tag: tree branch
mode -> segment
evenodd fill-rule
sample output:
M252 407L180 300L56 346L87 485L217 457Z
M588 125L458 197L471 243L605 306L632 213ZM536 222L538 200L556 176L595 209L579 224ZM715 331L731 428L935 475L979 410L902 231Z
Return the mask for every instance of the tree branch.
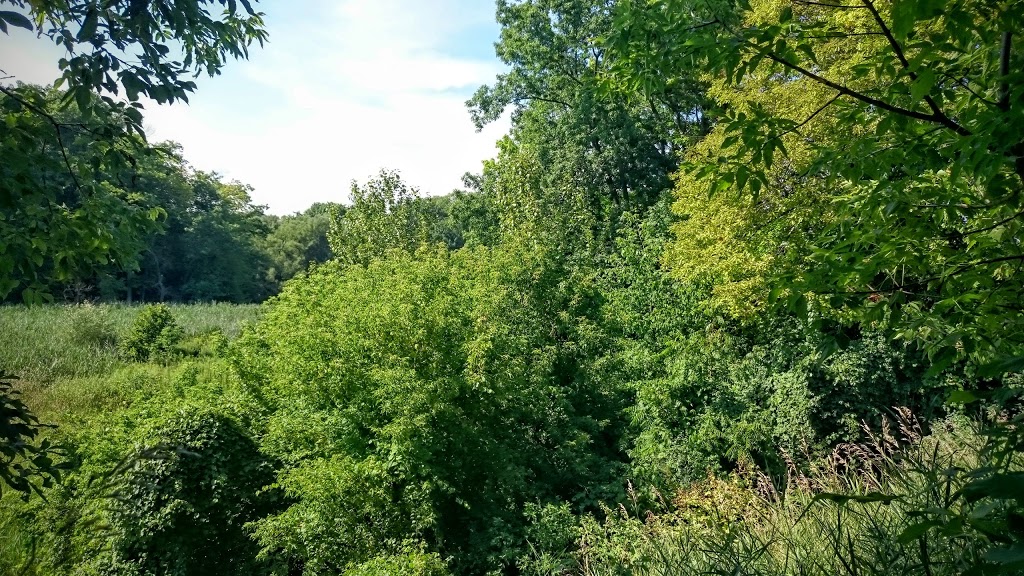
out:
M81 186L71 166L61 131L62 124L56 120L53 116L41 108L29 102L22 98L15 92L1 85L0 86L0 92L16 101L29 110L43 117L51 124L55 131L61 154L66 168L76 190L80 190Z
M959 134L965 136L971 135L970 131L945 117L939 118L932 114L928 114L900 107L856 91L820 76L772 52L762 52L764 56L813 80L836 90L842 94L887 111L920 120L937 123L953 130Z
M811 5L822 6L831 8L846 9L863 9L865 6L851 5L845 5L821 2L814 1L810 0L793 0L794 5L795 4Z
M990 106L998 107L998 103L992 101L986 98L974 90L970 86L970 79L965 77L958 78L947 72L941 72L942 76L951 80L957 85L962 87L968 91L972 95L984 103Z
M989 231L1009 223L1018 218L1024 215L1024 210L1023 210L1003 220L983 228L971 230L963 233L962 236L966 236Z
M526 100L533 100L547 102L561 105L571 110L573 106L561 100L556 99L530 95L525 95L523 96L514 98L513 102L517 104L521 103Z
M948 274L942 275L942 278L948 278L959 274L969 270L974 267L1011 261L1018 260L1024 260L1024 254L1007 256L977 261L963 265Z
M900 45L884 21L871 0L862 0L865 6L871 13L876 22L889 43L893 51L908 74L912 81L917 81L918 77L916 73L910 70L910 65ZM935 100L929 95L925 94L924 99L936 118L939 122L946 125L955 130L962 127L947 116L941 109Z
M999 108L1005 111L1009 111L1010 105L1010 93L1009 84L1006 78L1010 72L1010 54L1012 46L1012 33L1008 31L1003 33L1002 38L1000 56L1000 74L1001 78Z
M879 36L884 35L880 32L840 32L832 32L820 35L805 35L804 38L815 39L833 39L854 37L861 36Z

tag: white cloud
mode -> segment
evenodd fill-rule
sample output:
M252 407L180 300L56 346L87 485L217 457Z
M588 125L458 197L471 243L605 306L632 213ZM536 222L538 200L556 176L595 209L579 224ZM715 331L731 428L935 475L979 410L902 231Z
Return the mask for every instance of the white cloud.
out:
M262 3L271 37L266 49L253 51L250 61L230 63L221 77L202 81L189 106L147 106L146 123L152 140L172 139L182 143L187 158L200 169L214 170L252 185L256 202L268 205L274 214L302 210L314 201L345 201L351 179L362 181L384 168L399 169L407 182L430 194L446 193L459 185L463 172L480 170L480 161L494 155L494 143L509 127L506 119L476 134L463 103L476 86L490 82L502 67L487 46L467 46L460 38L480 36L465 33L492 19L492 3L469 0L347 0L343 2L312 0L299 3Z

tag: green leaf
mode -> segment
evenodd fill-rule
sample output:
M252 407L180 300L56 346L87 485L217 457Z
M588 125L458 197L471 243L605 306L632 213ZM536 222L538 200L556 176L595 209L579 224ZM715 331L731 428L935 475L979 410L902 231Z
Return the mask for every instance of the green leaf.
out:
M8 24L32 31L34 28L30 20L24 15L17 12L9 11L0 11L0 23L4 23L2 29L6 34L7 32L6 24Z
M931 91L934 86L936 78L936 74L932 68L923 68L916 79L911 86L911 98L916 101L920 100Z
M1024 355L1004 358L999 360L982 366L978 368L978 375L982 377L994 377L1009 373L1024 371Z
M917 539L925 534L931 528L941 525L940 522L933 520L928 520L923 522L917 523L907 527L897 538L897 541L903 544L907 544Z
M79 87L74 90L74 99L79 109L86 118L91 117L91 95L89 90L84 87Z
M83 42L92 39L96 32L98 25L98 12L94 7L90 7L84 20L81 28L75 38L80 42Z
M955 390L949 394L946 400L947 404L968 404L977 401L979 398L969 391L965 390Z
M992 476L971 482L963 490L964 497L971 503L986 497L1005 500L1015 500L1019 503L1024 503L1024 472L1015 472L1011 473L996 474Z
M1020 544L1015 544L1010 546L991 549L985 553L985 559L998 564L1009 565L1024 564L1024 545Z
M892 20L892 24L891 29L895 37L900 40L905 39L912 30L917 19L918 3L916 0L894 0L891 12Z

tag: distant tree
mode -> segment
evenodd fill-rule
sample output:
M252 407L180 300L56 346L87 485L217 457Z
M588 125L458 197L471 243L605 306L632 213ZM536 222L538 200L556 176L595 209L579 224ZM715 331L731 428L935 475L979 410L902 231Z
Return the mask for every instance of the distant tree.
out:
M371 179L364 185L352 183L350 200L352 205L343 212L337 211L332 219L328 233L328 241L335 258L346 264L366 264L393 249L411 251L428 241L429 234L429 217L419 201L419 191L403 182L396 171L382 170L377 177Z
M223 183L216 174L196 173L194 185L195 189L194 210L183 240L182 268L184 272L180 289L180 299L186 301L221 301L244 302L260 301L270 295L271 290L266 281L267 257L258 244L269 231L263 217L264 207L253 205L249 194L252 188L237 182Z
M267 216L270 232L262 242L262 247L266 251L270 266L267 271L267 279L276 285L306 271L312 263L323 263L330 259L331 252L327 237L330 226L332 210L340 217L344 212L344 205L317 203L301 213L281 217Z
M492 195L482 191L472 191L456 190L447 195L426 197L419 200L422 204L430 222L428 235L431 242L443 243L451 249L457 249L469 244L493 246L497 241L498 221L494 208Z
M52 298L47 286L53 281L73 281L112 262L131 270L139 238L157 213L139 209L139 198L122 183L132 178L139 141L143 137L141 95L165 104L185 99L196 88L192 74L217 74L228 58L246 57L249 45L266 40L261 15L253 11L249 0L240 1L246 12L238 13L235 0L159 0L151 2L82 0L0 0L0 7L10 4L16 10L0 10L0 32L11 34L19 27L50 39L67 51L58 63L63 74L55 84L66 89L63 93L22 85L0 85L0 119L7 127L0 136L0 151L4 160L0 172L0 206L5 216L0 234L0 249L11 255L0 262L0 299L16 291L29 303ZM224 7L223 14L210 14L216 7Z
M168 301L214 300L240 302L259 301L277 289L267 273L271 266L262 242L272 227L262 207L252 204L247 185L223 182L219 175L194 170L184 159L179 145L169 142L153 146L140 143L134 158L135 163L122 185L142 210L160 215L145 228L132 231L129 243L119 258L88 264L74 274L40 278L41 289L55 293L71 285L76 296L112 300L163 302ZM96 177L111 178L101 172Z

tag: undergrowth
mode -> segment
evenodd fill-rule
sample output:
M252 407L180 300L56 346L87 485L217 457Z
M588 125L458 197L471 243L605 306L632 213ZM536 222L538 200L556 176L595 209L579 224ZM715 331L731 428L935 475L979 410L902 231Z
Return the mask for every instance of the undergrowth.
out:
M1006 451L1005 441L990 431L1000 429L1019 439L1015 422L1004 422L991 429L965 419L952 419L937 425L926 435L908 411L899 411L878 430L867 430L868 442L842 445L808 472L791 467L787 476L779 482L751 469L720 478L710 477L677 492L654 512L638 513L639 506L608 509L602 521L589 516L575 528L577 547L572 552L573 572L588 576L635 575L642 576L691 576L712 574L858 576L917 574L934 576L960 574L1020 574L1024 566L1019 530L1022 462L1018 451ZM541 566L557 555L535 554L534 565Z

